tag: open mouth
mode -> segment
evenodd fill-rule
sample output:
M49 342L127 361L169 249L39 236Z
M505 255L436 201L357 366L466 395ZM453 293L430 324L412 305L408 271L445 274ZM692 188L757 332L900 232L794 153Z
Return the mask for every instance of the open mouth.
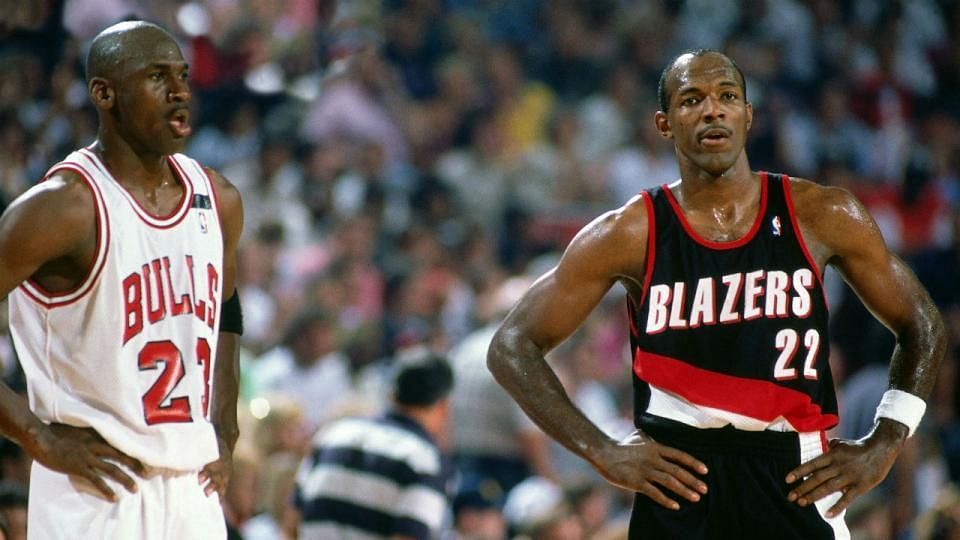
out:
M702 144L712 145L721 144L727 141L730 137L731 133L726 128L711 128L700 134L699 139Z
M170 117L169 124L176 137L181 138L189 136L192 131L189 121L189 111L186 109L177 109Z

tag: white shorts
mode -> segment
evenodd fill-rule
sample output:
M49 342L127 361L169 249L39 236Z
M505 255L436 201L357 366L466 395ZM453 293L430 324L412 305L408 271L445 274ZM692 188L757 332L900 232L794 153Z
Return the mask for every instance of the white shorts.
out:
M34 462L32 466L29 492L28 515L28 540L88 539L119 540L209 540L226 539L226 525L218 494L205 495L199 483L197 472L184 472L165 469L153 469L142 478L132 473L128 473L137 483L138 491L132 494L123 486L110 479L105 480L118 496L118 502L110 502L86 480L56 472Z

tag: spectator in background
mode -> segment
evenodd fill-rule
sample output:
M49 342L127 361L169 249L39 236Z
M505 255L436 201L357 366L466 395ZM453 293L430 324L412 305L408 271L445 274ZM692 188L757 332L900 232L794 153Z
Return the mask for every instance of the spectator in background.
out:
M511 489L506 498L503 513L512 534L522 535L518 538L527 538L531 540L581 540L584 536L584 531L579 519L561 487L548 479L536 476L531 476Z
M306 141L318 144L338 138L353 141L368 141L383 147L387 164L394 165L408 158L409 147L402 129L403 122L401 104L405 99L402 88L394 75L392 67L385 62L379 51L376 36L366 31L352 56L333 66L331 78L324 82L323 90L316 101L312 104L302 125L300 136Z
M470 221L479 225L489 233L494 232L503 217L503 209L507 199L509 166L505 155L508 144L503 130L494 118L483 114L471 127L468 147L453 150L444 154L435 162L435 172L438 178L449 187Z
M501 510L503 495L498 486L484 485L463 487L462 483L452 503L453 523L456 538L464 540L501 540L507 537L507 528L505 520Z
M315 429L330 415L337 404L349 397L351 390L348 359L338 348L339 325L332 312L317 308L307 308L297 315L288 326L283 341L256 360L251 372L253 395L259 396L271 392L283 393L295 401L303 412L311 429Z
M245 232L251 236L266 223L276 222L282 225L285 247L302 247L313 239L313 219L302 200L303 186L302 166L294 158L294 152L287 140L279 137L272 137L263 141L257 154L232 162L224 168L225 173L236 179L236 185L252 201L245 209Z
M247 540L248 533L247 528L249 523L259 510L257 498L259 491L260 473L261 467L255 453L239 444L233 455L233 473L222 502L227 526L228 540Z
M937 496L935 505L916 520L914 532L916 540L954 540L960 537L960 489L954 484L943 489Z
M6 538L10 540L27 540L27 514L28 498L26 486L5 480L0 482L0 517L6 526Z
M243 164L250 165L247 161L255 158L259 151L261 140L258 111L253 101L249 100L239 103L222 113L223 119L216 123L210 123L200 128L192 137L188 145L189 153L204 163L209 163L211 167L222 167L229 163L242 160ZM246 177L247 171L242 175Z
M29 486L30 474L30 469L32 462L32 458L19 446L6 438L0 441L0 479L6 482L10 482L25 486Z
M399 365L394 385L393 406L383 415L376 418L346 418L329 425L314 438L313 447L297 474L295 504L301 516L298 537L302 540L338 540L357 536L383 538L406 537L423 540L436 537L445 523L449 524L448 485L450 478L443 454L448 442L450 411L449 395L454 383L453 373L444 358L430 356Z
M457 383L451 395L454 416L457 420L452 431L455 461L464 484L477 486L504 494L532 474L551 479L557 478L551 461L549 439L526 415L495 380L486 367L486 354L493 336L503 317L533 281L527 277L515 277L507 280L492 292L492 311L484 325L453 347L449 355Z
M797 141L800 146L807 146L815 151L814 159L818 162L828 161L849 163L857 174L866 175L872 173L873 135L862 120L851 113L849 91L843 81L834 79L821 86L819 98L817 103L816 136L808 140Z
M497 45L490 48L484 63L486 81L490 89L491 117L503 139L503 156L509 161L514 160L532 147L546 135L550 117L550 113L555 101L555 96L548 86L526 76L519 53L509 46Z

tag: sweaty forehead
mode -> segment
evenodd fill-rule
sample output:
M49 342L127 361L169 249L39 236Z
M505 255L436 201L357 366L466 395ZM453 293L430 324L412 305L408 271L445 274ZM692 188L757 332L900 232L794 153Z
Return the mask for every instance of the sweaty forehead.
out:
M185 61L177 43L166 34L148 30L142 32L132 33L126 37L121 58L124 73L128 74L156 63L177 63Z
M671 95L677 90L689 85L698 85L724 79L735 81L738 85L742 83L736 69L729 60L719 54L707 54L702 56L686 55L679 57L672 67L668 81L668 85Z
M87 63L88 79L95 77L105 77L109 79L121 79L154 64L183 63L183 57L179 47L171 35L158 27L140 22L126 22L117 24L98 35L94 40L88 55Z

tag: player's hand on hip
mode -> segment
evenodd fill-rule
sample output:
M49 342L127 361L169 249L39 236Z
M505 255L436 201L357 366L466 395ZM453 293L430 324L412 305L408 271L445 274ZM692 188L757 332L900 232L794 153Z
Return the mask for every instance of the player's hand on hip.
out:
M198 474L199 483L204 486L205 494L208 496L214 492L218 493L221 499L225 496L225 492L232 472L232 452L227 444L218 438L220 457L216 460L205 465Z
M679 504L665 493L665 489L691 502L698 502L702 495L707 493L707 485L693 474L707 474L708 470L705 464L685 452L658 443L638 429L621 441L604 450L595 464L599 472L610 482L622 488L644 494L667 509L679 510Z
M788 500L806 506L837 492L842 492L842 497L826 511L828 517L836 516L850 505L853 500L870 490L886 477L902 447L906 434L890 433L886 430L878 428L865 438L858 440L832 439L828 451L796 468L788 474L785 480L789 485L802 479L788 494Z
M118 497L104 479L109 478L119 483L132 493L137 492L137 484L129 474L116 464L121 464L138 475L144 474L144 467L138 460L127 455L107 443L94 429L77 427L54 423L49 425L39 436L39 453L33 457L46 467L66 474L84 478L93 484L95 488L111 501L116 501Z

